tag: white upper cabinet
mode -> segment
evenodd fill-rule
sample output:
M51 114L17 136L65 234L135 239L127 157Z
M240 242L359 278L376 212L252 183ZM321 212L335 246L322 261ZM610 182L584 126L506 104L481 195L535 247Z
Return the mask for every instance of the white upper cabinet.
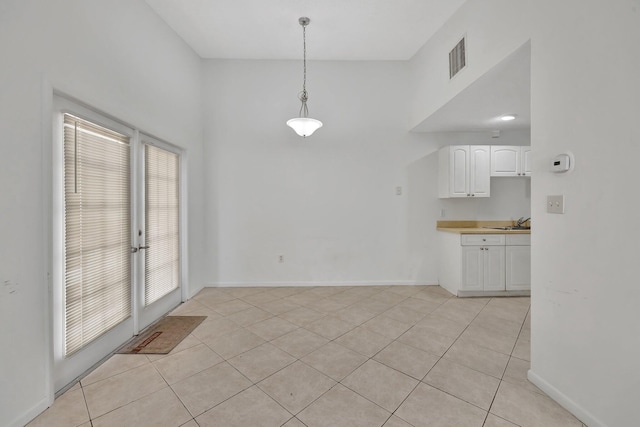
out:
M470 146L470 167L469 171L470 189L471 196L478 197L490 197L490 146Z
M490 167L491 153L490 146L466 146L450 146L442 148L439 152L439 198L468 197L490 197Z
M531 146L491 146L491 171L490 176L494 177L531 176Z
M532 171L531 164L532 164L531 157L531 146L522 146L521 149L521 159L522 159L521 163L522 167L521 171L522 175L531 176L531 169Z

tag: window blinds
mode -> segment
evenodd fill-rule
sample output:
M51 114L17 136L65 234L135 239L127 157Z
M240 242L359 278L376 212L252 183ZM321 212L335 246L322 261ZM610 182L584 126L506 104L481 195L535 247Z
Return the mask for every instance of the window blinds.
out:
M151 304L178 287L180 278L179 243L179 156L173 153L152 145L145 144L145 244L148 248L145 253L145 305Z
M65 113L64 118L64 189L65 255L65 357L73 354L127 318L131 315L130 196L130 149L128 137Z

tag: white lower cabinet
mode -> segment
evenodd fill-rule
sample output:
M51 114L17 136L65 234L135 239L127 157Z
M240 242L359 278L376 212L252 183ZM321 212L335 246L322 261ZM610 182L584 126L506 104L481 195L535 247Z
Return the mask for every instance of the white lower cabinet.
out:
M462 289L470 291L505 290L505 246L463 246L462 251L463 264L462 268L463 272Z
M530 235L468 234L461 235L452 233L440 232L440 241L441 245L439 281L441 286L458 296L473 295L479 295L490 292L507 294L511 291L530 291Z
M515 235L513 236L507 236L506 257L506 290L530 290L531 284L531 257L530 236L526 235Z
M463 275L461 289L468 291L496 291L505 290L505 235L461 235L462 257L462 267Z

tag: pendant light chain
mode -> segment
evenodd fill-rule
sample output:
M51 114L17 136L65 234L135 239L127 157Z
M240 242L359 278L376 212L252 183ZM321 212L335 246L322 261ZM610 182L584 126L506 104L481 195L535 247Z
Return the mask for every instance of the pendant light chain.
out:
M306 64L306 26L303 25L303 92L307 93L306 92L306 71L307 73Z
M303 90L300 95L299 99L300 99L302 103L299 115L302 117L308 117L308 108L306 103L308 99L308 94L306 90L306 74L307 70L306 65L306 25L302 24L303 32Z

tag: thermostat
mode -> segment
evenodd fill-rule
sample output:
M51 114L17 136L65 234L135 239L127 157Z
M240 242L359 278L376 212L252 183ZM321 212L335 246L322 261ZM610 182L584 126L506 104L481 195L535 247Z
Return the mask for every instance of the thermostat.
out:
M569 154L559 154L553 158L551 170L556 173L563 173L569 171L571 167L571 162Z

